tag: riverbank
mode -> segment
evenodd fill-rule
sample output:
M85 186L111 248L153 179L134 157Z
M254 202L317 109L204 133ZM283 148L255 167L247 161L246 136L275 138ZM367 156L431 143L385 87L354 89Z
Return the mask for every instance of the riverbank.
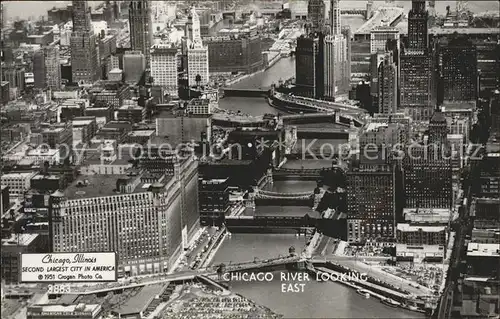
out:
M419 313L426 313L426 303L421 300L417 300L411 295L374 283L374 279L370 277L345 268L341 266L327 262L322 265L315 264L313 267L309 267L308 270L318 278L324 278L330 281L337 282L348 287L356 289L358 291L362 290L381 301L382 303L390 305L392 307L401 308ZM353 280L339 280L342 278L348 278L353 277ZM362 277L366 276L366 280Z

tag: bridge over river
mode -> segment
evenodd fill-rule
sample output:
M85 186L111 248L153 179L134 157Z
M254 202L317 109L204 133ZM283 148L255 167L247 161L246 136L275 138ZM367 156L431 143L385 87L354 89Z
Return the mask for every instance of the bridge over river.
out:
M170 282L190 281L201 276L210 277L217 276L219 265L218 265L193 270L178 272L171 274L160 274L156 277L150 276L137 283L120 282L113 284L105 284L105 286L90 287L80 286L72 287L71 294L86 295L90 295L95 294L99 296L115 291L121 291L128 289L142 287L147 285L162 284L166 284ZM266 269L269 271L290 265L294 265L300 262L304 262L304 258L297 256L280 256L275 258L264 260L256 260L233 264L229 264L224 267L225 272L238 272L259 270Z

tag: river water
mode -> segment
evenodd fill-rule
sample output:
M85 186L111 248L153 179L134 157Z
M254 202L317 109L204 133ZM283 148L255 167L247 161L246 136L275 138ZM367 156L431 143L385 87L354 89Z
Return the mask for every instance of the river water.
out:
M282 287L279 273L275 273L275 279L270 282L232 282L230 287L233 291L253 300L288 318L415 318L420 316L414 313L388 307L373 299L367 299L357 294L354 290L333 282L317 282L313 279L305 284L304 292L281 292ZM226 238L213 259L212 264L224 263L228 264L256 260L267 259L287 254L290 246L294 246L297 252L301 251L309 237L290 234L233 234ZM241 88L262 88L295 75L294 58L283 58L268 70L245 79L233 86ZM220 99L219 107L252 115L261 115L267 113L277 114L276 110L269 106L264 98L231 97ZM247 208L243 215L268 216L278 215L293 216L303 216L308 213L311 217L319 217L319 213L308 207L284 206L257 206L255 210ZM316 186L316 181L276 181L271 185L266 186L269 191L294 193L312 191ZM321 168L331 166L332 160L295 160L285 163L286 168Z
M282 283L279 277L281 272L275 272L273 281L267 282L251 282L235 281L231 282L231 290L242 295L283 315L287 318L424 318L418 314L398 309L391 308L374 299L367 299L357 294L355 290L333 282L318 282L313 278L305 283L304 292L282 292ZM223 263L227 264L266 259L286 255L291 246L295 247L297 252L301 251L309 237L290 234L233 234L227 237L213 259L212 264ZM307 207L257 206L255 211L247 209L244 215L275 215L302 216L306 214L315 217L320 217L318 213ZM316 186L316 181L276 181L267 189L277 192L304 192L313 190ZM321 168L330 166L332 161L293 161L287 163L287 167Z

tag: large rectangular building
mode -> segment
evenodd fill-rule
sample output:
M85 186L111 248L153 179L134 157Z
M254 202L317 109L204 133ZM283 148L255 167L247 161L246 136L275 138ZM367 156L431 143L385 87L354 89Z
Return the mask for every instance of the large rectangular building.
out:
M36 305L28 307L26 315L28 319L66 319L70 318L75 319L98 319L102 318L103 310L100 304L79 304L73 305L61 304L48 304L46 305Z
M154 85L158 85L164 87L169 95L173 97L178 97L178 52L177 48L170 45L162 44L157 44L152 47L151 54L151 75Z
M13 234L8 238L2 239L1 254L1 277L5 282L7 284L18 284L21 267L20 255L23 253L42 253L46 252L43 248L45 244L42 237L38 234Z
M169 271L183 249L188 247L199 227L197 163L191 157L185 160L173 163L173 175L156 174L148 170L142 173L133 171L126 175L101 175L85 176L77 180L62 193L58 192L51 195L50 221L53 240L52 248L54 252L71 252L112 251L117 253L119 270L128 275Z
M435 76L435 65L433 56L425 51L409 51L404 53L400 57L400 107L405 109L406 113L411 116L413 120L422 121L428 121L432 115L433 110L437 102L436 89L437 91L437 82Z
M376 240L393 241L395 236L396 208L396 174L395 169L392 165L380 160L373 161L363 161L357 166L352 167L347 174L348 185L347 192L348 219L347 224L348 241L359 243L368 240Z
M477 73L477 50L473 43L465 37L459 37L451 40L447 45L442 48L442 75L443 79L444 101L476 101L477 95L478 74Z
M302 96L312 98L323 98L325 87L325 74L324 70L325 66L324 61L324 47L325 43L323 34L321 32L316 36L312 35L307 37L303 36L297 38L296 55L296 94ZM335 87L335 83L330 83L332 89L328 91L334 94ZM327 53L334 55L333 50L329 50ZM328 67L333 67L332 63L328 63ZM337 79L334 75L331 79ZM335 72L332 68L331 73Z
M199 194L200 216L200 221L203 226L221 225L224 221L224 217L229 214L230 207L228 178L220 179L212 179L206 180L199 178Z
M203 43L208 46L209 72L238 72L253 73L263 68L263 61L261 43L261 39L259 35L250 33L246 34L242 33L235 36L234 35L207 37L203 38Z

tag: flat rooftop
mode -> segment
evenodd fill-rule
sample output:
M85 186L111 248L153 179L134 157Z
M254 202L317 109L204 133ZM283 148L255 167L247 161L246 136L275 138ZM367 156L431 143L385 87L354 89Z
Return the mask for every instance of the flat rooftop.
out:
M476 243L469 243L467 249L467 256L474 256L495 257L500 257L500 244L496 244Z
M424 232L438 232L445 231L446 227L444 226L422 226L399 223L398 222L397 229L398 230L405 232L415 232L421 230Z
M73 127L82 126L90 125L93 122L95 122L95 118L94 120L88 119L84 120L73 120L72 123Z
M116 184L119 179L127 179L134 178L126 175L96 175L81 176L70 185L64 192L65 197L69 199L90 198L117 195L121 194L116 191ZM140 184L135 188L143 191L147 191L147 189L142 189Z
M500 29L496 28L477 28L467 27L463 28L457 27L446 28L438 27L434 27L429 29L429 33L432 34L452 34L456 32L460 34L465 34L469 35L476 34L500 34Z
M32 234L24 233L22 234L13 234L9 237L11 238L3 239L2 240L2 246L6 247L7 246L27 246L35 240L39 235L40 234Z
M21 173L23 172L18 172L16 173L12 173L2 174L2 179L21 178L28 178L35 174L35 172L27 172Z
M368 124L366 130L367 132L374 131L375 131L382 127L386 127L389 126L385 123L375 122L373 122Z
M432 215L430 214L439 215L449 215L451 212L451 210L446 208L404 208L403 210L403 214L414 214L423 215L427 214Z
M139 136L148 137L155 134L155 130L138 130L136 131L132 131L128 133L129 136L136 137L136 136L139 137Z
M75 305L39 305L33 306L28 308L28 312L33 312L34 309L39 309L45 313L72 313L76 311L81 312L93 313L98 310L101 306L98 304L79 304Z
M118 313L122 316L137 314L144 310L155 296L160 295L163 291L165 287L165 284L158 284L154 285L148 285L141 289L139 293L126 301L124 305L121 306L116 310L113 311Z
M258 116L240 115L234 114L220 113L216 113L214 114L213 115L212 120L227 121L232 122L247 123L262 122L266 121L263 116Z

